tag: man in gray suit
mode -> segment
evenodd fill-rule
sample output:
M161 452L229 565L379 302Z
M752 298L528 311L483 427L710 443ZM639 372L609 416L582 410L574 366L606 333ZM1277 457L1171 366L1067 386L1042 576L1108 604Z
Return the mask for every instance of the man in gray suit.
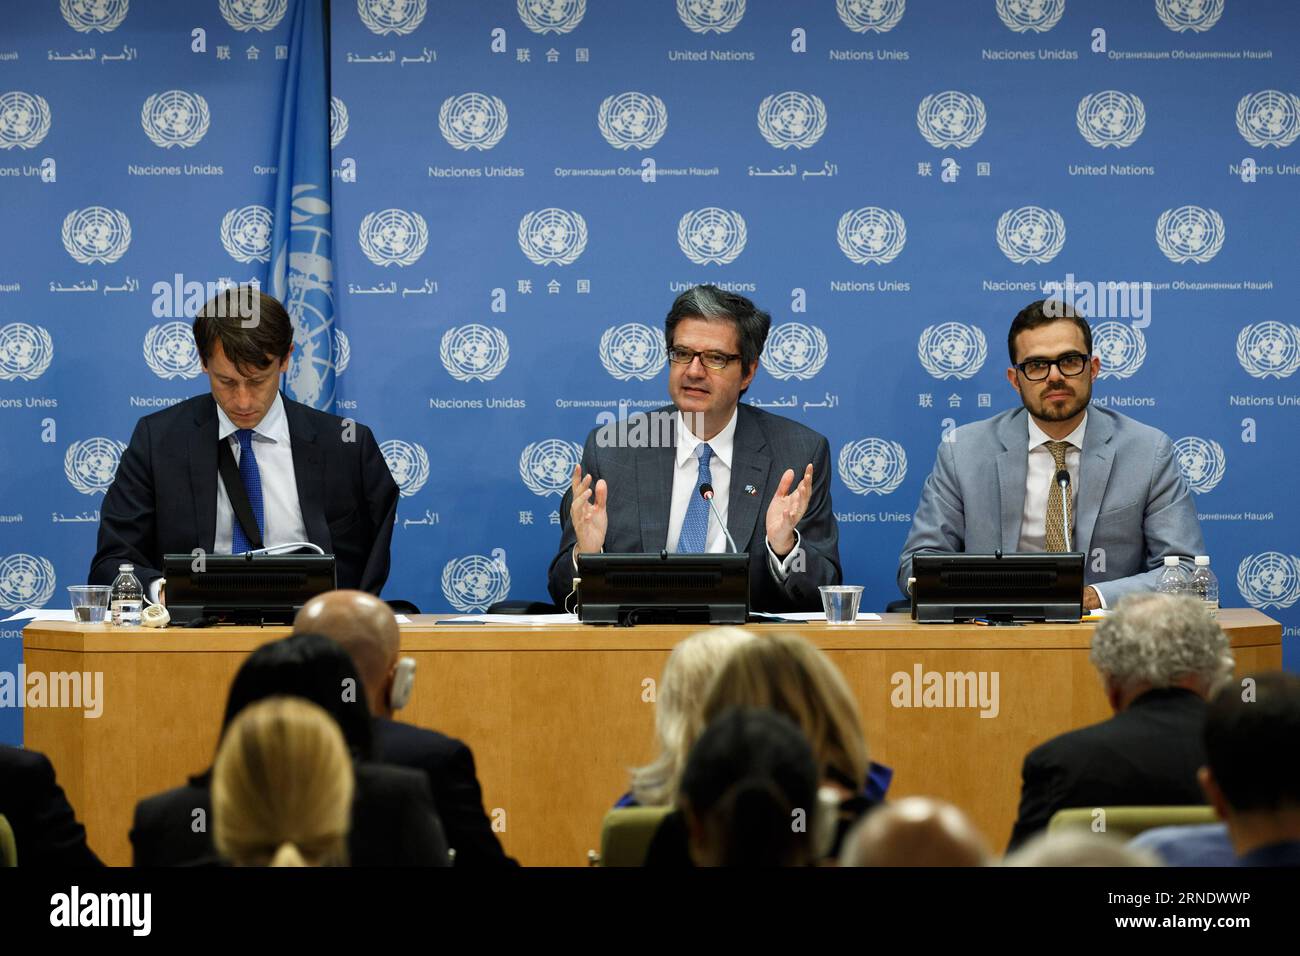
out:
M926 481L900 561L897 581L906 594L914 554L921 552L1037 552L1066 550L1062 506L1066 501L1054 477L1062 467L1069 471L1070 546L1086 555L1084 609L1112 607L1126 593L1153 589L1165 555L1189 558L1205 551L1194 503L1177 463L1172 442L1164 433L1108 409L1090 406L1093 383L1100 371L1100 359L1092 354L1092 333L1087 321L1062 302L1038 300L1018 313L1008 334L1008 380L1024 406L954 430L940 445L934 469Z
M770 325L770 316L744 297L704 284L679 295L666 318L665 336L668 349L670 406L598 427L591 432L560 509L562 528L560 548L549 570L549 592L561 606L572 591L578 553L720 552L730 550L721 524L699 492L705 482L714 488L713 504L740 551L750 554L750 606L762 611L821 610L818 586L841 583L838 532L829 494L829 450L826 438L805 426L738 401L753 379Z

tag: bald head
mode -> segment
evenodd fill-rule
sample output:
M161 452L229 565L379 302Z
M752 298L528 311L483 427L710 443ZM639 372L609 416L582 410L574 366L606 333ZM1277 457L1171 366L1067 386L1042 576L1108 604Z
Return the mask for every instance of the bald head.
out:
M387 604L370 593L356 590L335 590L318 595L307 602L294 618L294 634L310 633L323 635L336 642L350 655L362 681L374 712L380 712L388 680L399 653L400 633L396 618Z
M961 867L990 865L992 858L984 838L959 808L947 803L926 797L909 797L873 810L847 837L841 859L841 865L861 867Z

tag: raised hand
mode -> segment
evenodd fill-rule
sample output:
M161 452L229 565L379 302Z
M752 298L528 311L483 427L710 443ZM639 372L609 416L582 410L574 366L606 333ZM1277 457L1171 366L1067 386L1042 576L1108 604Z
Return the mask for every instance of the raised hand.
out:
M597 480L593 489L591 475L582 476L581 464L576 464L571 483L572 496L571 521L577 540L576 553L599 553L603 546L608 527L608 515L606 507L608 492L607 484L604 479Z
M767 511L766 520L767 539L777 556L783 558L795 547L795 528L808 509L812 491L813 465L809 463L799 484L790 492L795 473L791 468L785 471Z

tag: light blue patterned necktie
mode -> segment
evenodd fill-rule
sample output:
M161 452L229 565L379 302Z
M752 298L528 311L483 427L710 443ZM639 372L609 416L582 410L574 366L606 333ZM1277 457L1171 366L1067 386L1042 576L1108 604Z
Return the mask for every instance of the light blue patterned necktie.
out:
M240 445L239 473L253 512L260 533L264 533L264 506L260 474L253 448L252 439L254 433L252 429L239 429L235 433ZM232 514L232 554L242 554L252 549L252 545L247 538L237 516Z
M706 549L708 534L710 505L699 493L700 484L712 483L709 462L713 453L709 444L705 443L698 447L698 473L681 530L677 549L678 553L703 553Z

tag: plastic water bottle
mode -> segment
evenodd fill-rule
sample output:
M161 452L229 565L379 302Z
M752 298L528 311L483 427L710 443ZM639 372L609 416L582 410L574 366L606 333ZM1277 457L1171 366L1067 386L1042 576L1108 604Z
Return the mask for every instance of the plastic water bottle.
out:
M140 582L134 574L133 564L128 563L119 564L119 572L112 585L110 597L111 616L113 626L136 627L140 625L143 597L143 590Z
M1191 579L1192 592L1204 602L1207 611L1212 620L1217 620L1219 608L1219 583L1217 577L1211 569L1209 555L1199 555L1194 558L1196 568Z
M1182 595L1189 593L1191 588L1191 575L1182 567L1178 556L1167 556L1163 559L1164 566L1157 580L1156 591L1161 593Z

